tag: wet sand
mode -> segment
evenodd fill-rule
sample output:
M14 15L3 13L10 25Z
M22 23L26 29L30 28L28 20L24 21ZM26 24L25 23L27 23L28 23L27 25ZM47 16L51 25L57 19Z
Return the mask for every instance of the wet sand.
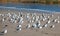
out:
M30 28L30 29L26 29L26 27L25 27L28 23L27 20L25 19L25 17L23 17L24 18L24 23L22 24L22 30L21 31L16 31L16 27L18 23L11 23L9 21L1 22L2 17L0 17L0 31L2 30L4 25L7 24L8 26L6 28L8 30L8 33L7 34L1 35L0 36L60 36L60 28L59 27L60 27L60 23L54 23L54 22L51 22L49 25L51 25L54 24L55 25L55 27L51 29L51 28L48 27L48 28L37 29L35 30L35 29L32 29ZM4 10L2 11L0 10L0 14L14 13L18 15L19 14L19 11L6 11L6 10ZM60 17L60 13L53 13L54 16L49 18L51 20L58 18L58 15ZM41 21L41 23L42 25L45 24L47 21ZM37 12L36 14L39 16L41 16L42 15L42 13L39 13ZM44 16L48 16L48 15L51 16L51 14L46 14L45 12ZM27 14L27 12L22 12L24 16ZM58 19L60 21L60 18ZM31 23L31 26L33 23ZM32 13L33 14L33 13ZM37 31L36 31L37 30Z

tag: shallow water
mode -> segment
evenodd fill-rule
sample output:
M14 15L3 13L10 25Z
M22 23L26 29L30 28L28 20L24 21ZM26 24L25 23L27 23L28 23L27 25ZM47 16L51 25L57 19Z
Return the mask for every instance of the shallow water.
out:
M4 4L0 4L0 6L8 7L15 7L20 9L23 8L26 10L29 9L30 10L34 10L43 11L54 12L60 12L60 6L56 5L47 5L35 4L8 4L10 3L6 4L2 5ZM15 9L16 8L14 8L14 9Z

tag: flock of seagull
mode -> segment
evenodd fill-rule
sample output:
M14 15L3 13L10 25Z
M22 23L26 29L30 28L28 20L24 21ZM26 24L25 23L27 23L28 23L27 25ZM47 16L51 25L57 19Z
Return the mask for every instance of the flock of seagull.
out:
M57 19L54 19L54 20L50 21L50 19L49 18L53 17L54 15L53 14L52 15L47 17L44 15L44 13L41 16L37 16L37 14L36 13L28 13L25 15L22 14L22 12L19 12L18 16L17 14L14 13L10 13L8 12L7 14L0 14L0 17L2 17L1 21L2 21L2 23L5 22L6 20L9 21L10 23L18 23L18 25L16 26L16 31L21 31L22 29L21 28L22 28L22 25L27 20L28 24L26 24L26 29L30 29L30 28L33 28L36 29L37 27L38 29L43 29L44 27L47 28L48 26L51 22L60 23L60 21L58 20L59 17ZM5 33L6 34L9 31L6 29L3 30L1 33ZM47 20L47 22L44 25L41 24L41 21L46 21ZM50 28L54 28L56 26L54 24L50 26ZM5 25L5 28L9 25ZM24 19L27 19L24 21ZM43 25L41 26L41 25ZM44 23L44 22L43 22ZM32 24L31 23L32 23Z

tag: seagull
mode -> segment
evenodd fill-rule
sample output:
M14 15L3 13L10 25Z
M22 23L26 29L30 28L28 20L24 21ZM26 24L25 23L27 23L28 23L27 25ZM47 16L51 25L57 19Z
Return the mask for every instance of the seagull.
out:
M28 29L32 26L30 24L27 24L26 28Z
M4 15L5 14L1 14L2 18Z
M50 17L53 17L55 15L51 14Z
M19 12L19 17L21 14L21 12Z
M3 17L2 21L4 22L5 21Z
M42 20L44 21L47 20L43 18Z
M16 29L18 32L20 30L21 32L21 27L23 26L19 25L18 25Z
M51 22L50 19L47 23L49 24Z
M37 25L35 24L32 25L33 28L37 28Z
M11 18L10 21L12 23L16 22L15 21L15 20Z
M24 20L20 21L17 23L21 24L25 21L22 21Z
M40 16L41 19L44 17Z
M60 23L60 21L56 21L59 23Z
M55 26L56 25L51 25L50 28L54 28Z
M43 12L41 17L44 17L44 13Z
M5 29L5 30L0 33L2 33L6 34L7 33L7 29Z
M42 24L40 23L42 22L38 21L39 24Z
M55 19L54 22L57 22L58 19Z
M21 24L24 22L23 19L24 18L20 18L18 22Z
M37 18L34 16L32 18L32 22L36 21Z
M32 23L33 20L28 20L28 23Z
M20 21L22 21L24 19L21 17Z
M29 12L26 16L26 17L29 21L30 17L29 15L31 14Z
M47 17L50 18L50 16Z
M37 18L34 16L31 18L34 20Z
M7 16L11 17L11 13L8 13Z
M20 24L16 27L21 28L22 26Z
M30 21L33 23L34 21L35 20Z
M44 27L41 26L38 28L42 29Z
M17 21L16 19L14 23L17 23Z
M52 14L51 16L53 17L55 15Z
M47 27L48 25L49 24L44 24L43 27Z
M47 25L49 24L45 24L45 27L49 26Z
M23 29L19 28L20 31Z
M34 24L31 26L34 28L39 28L40 26L40 24L38 22Z
M4 25L4 29L5 28L9 25L6 25L8 24Z
M6 18L2 18L3 23L4 22Z
M36 23L37 27L39 28L41 24L40 23Z
M16 28L17 31L21 31L23 29L19 28Z
M4 33L6 34L7 33L7 29L3 31L5 32Z
M36 16L36 21L40 20L39 19L39 16Z

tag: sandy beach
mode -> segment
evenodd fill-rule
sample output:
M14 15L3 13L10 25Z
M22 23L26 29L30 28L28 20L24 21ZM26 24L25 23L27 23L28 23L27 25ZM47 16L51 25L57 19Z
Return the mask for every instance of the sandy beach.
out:
M2 15L0 16L0 32L5 29L7 29L7 33L2 35L1 35L1 33L0 33L0 36L60 36L60 12L59 13L56 12L57 13L47 14L47 13L38 13L38 12L32 13L32 12L30 13L30 12L21 12L22 15L20 17L22 17L23 18L23 23L21 25L22 26L21 30L19 31L16 30L17 25L19 25L19 23L17 22L16 23L12 23L9 21L10 17L5 15L5 16L3 15L3 16ZM10 14L16 14L18 17L20 12L19 11L9 10L7 11L7 10L0 10L0 14L8 14L9 12ZM39 21L42 27L41 29L40 28L32 28L31 26L30 28L26 29L26 25L29 24L32 26L34 23ZM31 21L33 17L32 16L31 14L34 14L37 17L37 16L40 16L39 20L36 20L35 22L30 22L27 19L29 19L30 18ZM45 16L48 20L42 20ZM47 27L43 27L43 25L48 24L48 26ZM56 26L54 28L50 26L53 25ZM29 15L28 17L29 17L29 18L26 18L26 15ZM5 21L2 21L3 18L5 18ZM7 25L7 27L4 27L5 25ZM54 22L55 19L58 19ZM48 21L50 20L51 21L50 23ZM43 16L43 18L40 17ZM30 14L30 15L29 14ZM43 15L42 15L43 14ZM29 16L30 16L30 17ZM49 19L48 18L49 18ZM47 23L48 22L48 23Z

